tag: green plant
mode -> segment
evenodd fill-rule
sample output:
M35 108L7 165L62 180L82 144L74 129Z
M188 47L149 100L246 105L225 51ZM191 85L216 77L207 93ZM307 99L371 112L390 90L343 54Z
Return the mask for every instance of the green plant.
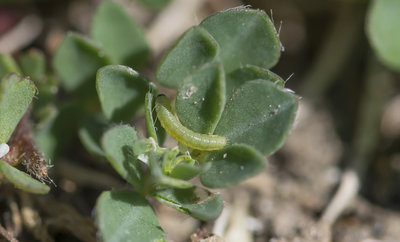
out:
M53 159L70 144L74 134L78 133L81 142L90 153L99 160L107 159L119 175L132 185L134 189L105 191L98 198L96 206L96 221L103 241L165 241L165 236L146 197L151 196L160 202L198 219L207 220L216 218L223 210L223 202L220 196L207 188L223 188L237 184L262 171L265 165L264 156L272 154L282 146L292 126L297 108L297 97L288 89L284 88L284 80L269 70L279 61L281 45L273 23L263 11L241 7L214 14L183 34L162 59L155 74L159 84L175 89L177 94L172 103L167 97L160 98L158 88L143 75L134 70L145 64L149 56L149 48L141 29L118 4L105 0L97 10L92 25L90 38L76 33L68 33L55 53L52 63L57 78L45 71L40 54L36 53L21 57L19 69L8 56L4 60L7 73L11 71L31 76L35 79L44 81L36 81L40 94L33 115L38 124L34 141L49 159ZM2 81L2 93L0 107L0 126L6 133L1 137L0 144L7 143L9 137L28 106L35 92L35 88L29 80L13 74ZM27 189L32 192L46 193L49 188L9 165L1 161L0 171L16 186L25 189L35 184L42 187ZM134 128L126 123L144 112L147 134L147 138L139 138ZM59 84L66 90L68 98L61 99L50 90ZM179 142L175 148L163 147L167 132ZM7 82L17 86L17 81L27 86L23 94L10 93L21 89L9 89ZM204 188L189 181L198 176ZM183 124L185 132L176 132ZM166 122L176 128L165 128Z
M36 85L29 79L11 72L21 72L13 59L7 55L0 55L0 76L1 80L0 93L0 158L0 173L15 186L21 189L29 192L42 194L47 193L50 189L48 186L34 179L26 173L22 172L14 167L20 163L24 163L27 168L32 167L33 163L37 163L40 171L28 170L42 180L47 179L47 165L39 152L33 143L29 124L22 121L24 114L27 110L37 92ZM14 132L18 124L20 132Z
M269 70L278 61L281 46L275 29L265 12L243 8L237 8L218 13L208 18L197 26L190 29L179 39L163 58L157 69L156 77L159 84L178 89L173 108L169 107L171 101L166 97L157 97L158 93L157 88L147 82L145 78L128 67L114 65L102 67L97 73L97 90L104 115L110 121L119 123L128 117L132 117L142 102L132 95L139 92L145 99L145 113L148 138L138 139L135 129L127 125L117 125L105 132L98 147L93 152L101 150L117 172L127 181L134 186L135 191L121 191L115 190L103 193L98 200L96 208L96 219L103 238L107 241L114 241L131 239L135 230L149 232L137 241L160 239L165 238L154 215L150 215L149 205L143 197L149 195L163 203L198 219L207 220L216 218L222 210L223 204L219 195L186 181L198 175L203 185L210 188L221 188L236 184L258 173L263 169L265 162L263 156L273 153L282 145L292 125L297 107L297 98L289 91L285 89L283 80ZM119 231L127 229L116 226L117 221L130 220L132 213L149 221L143 224L131 222L123 225L130 228L131 232L124 237ZM179 142L179 147L167 148L162 147L166 131ZM128 212L113 213L119 206ZM175 118L172 110L175 110L178 119ZM166 130L160 127L159 120Z
M400 2L393 0L376 0L370 4L369 14L367 19L366 28L367 33L372 46L381 62L386 66L393 70L398 71L400 70L400 49L399 45L400 37L400 32L394 23L398 21L400 17L398 13L400 8Z

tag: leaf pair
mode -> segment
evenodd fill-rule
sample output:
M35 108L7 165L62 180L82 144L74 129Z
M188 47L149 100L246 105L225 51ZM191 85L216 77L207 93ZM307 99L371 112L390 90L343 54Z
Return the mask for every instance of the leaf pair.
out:
M100 4L95 13L90 31L90 38L77 33L68 33L58 47L53 59L52 64L60 79L61 83L66 90L75 96L75 100L62 103L53 118L39 134L38 141L41 147L53 157L56 153L67 145L78 129L82 143L94 154L103 156L98 144L98 140L91 126L104 129L103 121L98 117L94 118L101 107L106 118L115 122L128 121L143 106L142 102L147 86L147 81L142 77L138 84L145 84L136 86L131 80L139 76L137 72L133 78L130 76L134 71L128 67L117 66L116 64L138 67L145 62L149 53L149 48L141 29L123 8L123 7L112 1L105 1ZM116 65L112 69L117 71L102 71L96 85L96 75L98 70L103 67L112 64ZM67 118L72 125L65 125L65 112L75 111L73 120ZM81 104L75 106L76 101ZM53 141L54 136L59 138ZM104 78L108 81L103 82ZM76 107L71 109L72 105Z
M205 161L212 161L210 170L201 175L201 180L204 185L211 187L223 187L235 184L261 171L264 165L262 154L266 155L274 152L282 145L290 130L297 108L297 98L288 90L283 88L284 83L281 78L267 69L275 65L279 58L281 46L274 26L263 11L239 8L224 11L207 18L202 23L186 32L171 49L163 59L158 68L156 77L161 84L178 89L175 105L177 115L184 126L198 133L219 135L228 139L228 146L222 150L213 152L206 156Z
M100 230L102 239L109 242L114 241L166 241L166 237L148 201L138 193L127 190L115 190L111 191L103 192L97 201L96 208L96 222ZM208 191L198 188L197 189L179 190L174 190L170 189L160 191L155 194L156 199L183 212L190 214L195 217L202 219L208 219L213 218L221 213L222 205L222 201L220 197L215 195L210 199L208 199L204 202L198 202L205 197L208 198ZM205 214L204 206L211 208Z
M64 86L69 91L76 91L87 85L92 81L94 82L97 70L103 66L113 64L122 64L136 67L144 63L149 53L149 48L141 29L122 7L111 1L104 1L98 8L93 20L91 30L91 39L82 36L76 33L68 33L57 50L53 60L53 65L56 71L59 75Z
M7 76L1 80L0 93L0 144L4 144L7 143L16 126L28 108L32 100L36 93L36 88L32 81L17 74L12 74ZM47 193L50 189L48 186L34 179L28 175L11 166L6 162L0 159L0 172L13 184L18 188L29 192L42 194Z
M101 232L102 237L106 241L165 241L165 236L150 205L141 194L147 194L148 192L159 201L180 211L188 214L196 218L204 220L212 219L218 216L222 210L223 204L220 196L181 180L166 176L161 171L160 165L158 162L159 157L153 157L159 154L156 149L157 145L149 139L138 140L135 130L131 127L127 125L120 125L112 128L105 133L102 138L102 148L106 156L114 168L122 177L136 188L140 193L124 190L115 190L102 193L97 202L96 209L96 220ZM176 187L159 189L160 186Z
M236 8L220 12L205 19L200 25L189 30L180 38L172 49L167 54L159 65L156 75L157 80L162 84L169 87L179 88L186 77L205 64L215 61L219 61L224 67L225 73L228 74L237 69L246 65L253 65L268 69L276 64L280 55L280 43L275 28L269 19L263 11L243 8Z

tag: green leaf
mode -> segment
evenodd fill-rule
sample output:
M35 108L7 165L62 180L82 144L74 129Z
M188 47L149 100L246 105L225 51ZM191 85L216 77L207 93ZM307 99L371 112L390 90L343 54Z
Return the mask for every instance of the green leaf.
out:
M198 175L202 170L203 172L203 167L194 165L195 164L188 164L184 162L181 162L176 165L173 168L169 175L174 178L185 180L189 180L193 178Z
M76 90L89 82L95 81L96 71L101 67L112 63L106 55L104 51L97 46L90 40L76 33L68 33L58 48L54 56L53 62L53 66L56 72L60 77L63 85L68 91L72 91Z
M46 68L46 63L45 58L43 53L36 49L32 49L29 51L19 56L18 61L25 76L28 76L33 79L36 83L38 81L42 81L45 76Z
M396 0L376 0L371 3L366 23L367 35L374 50L379 58L385 65L394 70L400 71L400 29L397 23L400 23L400 1Z
M155 88L154 84L150 83L151 84L150 86L152 90L146 93L145 100L145 115L146 129L148 137L152 137L159 145L162 145L166 137L166 133L164 129L162 128L160 123L158 119L156 117L156 112L154 112L155 100L155 96L158 92Z
M148 9L150 10L157 11L161 10L168 5L171 1L172 0L139 0L137 1Z
M184 189L189 188L194 186L192 183L185 181L184 180L171 177L162 174L158 175L154 175L153 173L153 178L156 184L160 186L166 187L170 187L180 189Z
M45 194L49 192L50 188L46 185L34 179L27 174L9 165L7 162L0 160L0 173L4 175L14 186L22 190L32 193L41 194Z
M184 126L196 132L208 134L212 134L219 120L225 105L225 77L222 65L218 62L214 62L201 68L184 80L183 84L179 89L175 105L176 111L180 121Z
M296 114L297 106L297 98L286 89L284 89L269 81L263 80L255 80L247 82L237 89L227 103L220 120L214 133L227 138L230 144L240 143L249 145L254 147L264 154L269 154L280 148L289 133Z
M124 190L115 190L111 191L103 192L98 199L96 205L96 223L99 229L99 234L102 241L107 242L121 242L119 241L134 242L150 241L159 242L166 241L166 237L150 205L145 198L132 191Z
M252 65L267 69L273 67L277 62L280 56L281 46L277 33L273 24L266 14L260 10L254 10L241 7L219 12L207 18L198 26L191 29L184 34L164 57L158 68L156 76L158 81L162 84L174 88L179 88L184 78L205 64L212 61L217 60L222 63L227 74L246 65Z
M169 51L164 57L159 66L156 73L156 77L158 82L166 86L174 88L178 88L186 77L195 70L207 63L212 61L216 58L218 50L217 44L207 31L200 27L195 27L188 30Z
M3 79L1 83L0 104L0 143L6 143L9 139L13 131L21 118L26 111L36 93L36 88L32 81L28 79L22 77L16 74L10 74L7 78Z
M248 145L236 144L227 147L221 150L215 151L208 155L205 160L210 162L211 166L208 170L201 174L200 177L202 184L211 188L219 188L226 187L237 184L253 176L262 171L265 163L264 158L258 151Z
M231 97L234 91L246 82L248 81L255 80L259 79L268 80L284 88L285 81L280 77L276 74L269 70L257 66L247 65L242 67L241 67L230 73L227 77L226 91L228 100Z
M153 152L149 152L147 153L148 157L148 163L151 173L151 177L152 181L158 185L163 186L176 188L181 189L190 188L194 186L192 183L179 179L167 176L162 173L162 169L161 169L159 160L158 159L158 155ZM170 153L174 153L174 150L170 150L169 152L165 152L163 155L164 163L166 158L167 160Z
M6 54L1 54L0 52L0 80L4 78L7 75L11 73L21 73L21 72L17 64L14 59L10 55Z
M133 145L137 140L137 135L135 130L131 127L127 125L119 125L105 132L101 140L101 144L104 152L107 158L115 170L126 180L137 188L142 188L141 177L141 172L140 161L136 160L135 154L133 150Z
M143 31L121 6L111 1L104 1L97 9L92 25L91 31L91 35L94 41L98 42L111 57L114 64L115 63L136 67L145 62L149 54L149 47L145 39Z
M220 196L200 187L194 187L187 189L165 189L156 191L152 194L158 201L189 215L195 218L202 220L209 220L214 219L219 216L223 208L223 202Z
M158 138L156 130L155 125L153 114L153 110L154 102L155 99L153 94L151 92L147 92L145 98L145 115L146 129L148 137L152 137L158 144Z
M199 25L208 31L211 36L216 40L220 48L219 57L224 66L226 74L242 66L249 64L269 69L275 65L280 57L281 45L277 33L273 24L264 11L258 10L248 9L240 7L231 9L217 13L207 18Z
M102 135L106 130L108 128L108 124L104 118L98 117L91 117L85 122L84 122L83 126L79 128L78 134L81 142L88 152L96 156L100 157L105 158L105 155L101 147L100 141Z
M148 81L138 73L129 67L118 65L102 67L97 73L96 83L97 91L103 112L106 118L116 121L129 121L136 113L139 108L142 107L145 94L148 91L149 87Z

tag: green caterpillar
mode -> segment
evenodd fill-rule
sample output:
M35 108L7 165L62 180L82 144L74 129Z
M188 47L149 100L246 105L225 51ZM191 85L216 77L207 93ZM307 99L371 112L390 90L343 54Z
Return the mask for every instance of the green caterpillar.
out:
M155 106L156 112L162 126L166 131L170 135L176 140L186 146L194 149L206 151L218 150L222 148L226 145L227 141L225 137L220 136L216 135L212 135L197 133L183 126L173 113L172 113L169 99L164 95L159 95L156 99Z

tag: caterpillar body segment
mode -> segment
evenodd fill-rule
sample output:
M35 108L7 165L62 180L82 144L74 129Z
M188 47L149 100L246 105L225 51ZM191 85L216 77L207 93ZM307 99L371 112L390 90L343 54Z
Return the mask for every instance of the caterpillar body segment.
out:
M226 138L221 136L216 135L212 135L197 133L189 129L182 125L172 112L169 99L164 95L159 95L156 99L155 108L159 119L162 126L166 131L170 135L176 140L184 145L194 149L206 151L218 150L223 148L227 142Z

